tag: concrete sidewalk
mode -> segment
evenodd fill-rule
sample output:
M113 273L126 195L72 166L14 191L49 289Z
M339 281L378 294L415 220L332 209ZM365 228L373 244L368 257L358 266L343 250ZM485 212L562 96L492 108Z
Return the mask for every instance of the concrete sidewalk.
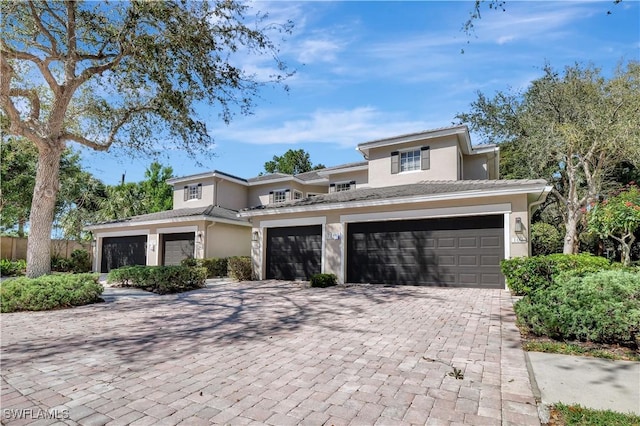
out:
M624 361L617 361L588 357L573 356L534 352L526 352L529 366L532 376L532 385L535 397L541 400L542 404L549 405L559 402L566 404L578 404L584 407L601 410L610 410L623 413L632 413L640 416L640 362Z

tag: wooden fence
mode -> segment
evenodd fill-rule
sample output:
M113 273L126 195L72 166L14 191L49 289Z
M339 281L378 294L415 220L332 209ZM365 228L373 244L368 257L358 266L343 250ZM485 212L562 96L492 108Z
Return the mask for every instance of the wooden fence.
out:
M28 238L7 237L3 236L0 239L0 258L13 260L22 259L26 259ZM56 239L51 241L51 253L52 257L69 258L72 252L77 249L83 249L90 253L91 258L93 258L92 248L90 243L80 243L76 241L66 240L58 240Z

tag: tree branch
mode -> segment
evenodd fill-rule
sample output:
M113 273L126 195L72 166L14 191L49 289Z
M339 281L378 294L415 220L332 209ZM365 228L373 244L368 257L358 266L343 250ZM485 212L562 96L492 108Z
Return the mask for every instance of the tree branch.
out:
M47 66L51 59L48 59L44 62L36 56L25 52L15 50L7 45L4 40L0 40L0 54L9 57L29 61L35 64L43 75L43 77L55 95L58 95L60 91L60 86Z
M75 68L77 57L76 23L76 19L75 14L76 10L76 6L75 2L68 1L66 2L67 12L67 21L66 25L68 49L67 55L67 59L64 64L66 82L69 82L75 78Z
M52 56L57 56L58 51L57 50L57 43L55 39L49 31L45 27L42 22L42 20L38 13L32 0L30 0L29 5L33 19L39 29L49 40L51 44L51 48L48 53Z
M108 150L112 143L113 139L107 141L106 143L102 144L92 141L82 136L72 133L68 132L64 132L60 135L60 139L65 140L73 141L91 148L98 151L104 151Z
M39 97L35 89L30 90L26 89L12 88L9 92L9 96L18 97L22 97L26 98L30 101L31 105L31 110L27 121L38 121L40 114L40 102Z

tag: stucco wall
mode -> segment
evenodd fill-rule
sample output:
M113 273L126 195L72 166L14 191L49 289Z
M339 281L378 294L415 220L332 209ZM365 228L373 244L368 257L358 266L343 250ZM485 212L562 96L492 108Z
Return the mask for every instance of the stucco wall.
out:
M214 204L214 178L206 178L204 179L194 180L189 182L176 184L174 187L173 202L173 209L198 207L211 205ZM202 185L202 198L200 199L184 200L184 187L186 186L199 184L200 182Z
M489 178L487 163L487 155L477 154L479 155L463 155L463 178L466 180L484 180Z
M369 161L368 182L371 187L381 187L415 183L426 180L458 180L458 144L456 136L450 136L439 139L433 139L371 149L369 153ZM430 146L430 169L406 172L391 174L391 152L407 150L413 148L418 149L423 146Z
M329 176L329 183L347 183L352 181L356 181L356 188L363 188L369 186L368 181L368 170L362 170L358 171L354 171L342 173L334 173Z
M251 255L251 227L247 226L239 226L221 223L213 223L207 227L206 236L206 250L204 254L204 258L217 258L235 256L247 256Z
M269 204L269 195L270 191L274 191L290 189L291 191L291 199L293 199L293 191L297 190L303 193L303 197L307 197L309 193L328 193L328 186L310 185L306 185L293 181L284 181L282 182L268 183L249 187L248 198L249 206L253 207L263 205Z
M243 185L223 179L216 179L216 188L217 194L215 195L213 204L226 208L234 210L239 210L248 207L248 188Z

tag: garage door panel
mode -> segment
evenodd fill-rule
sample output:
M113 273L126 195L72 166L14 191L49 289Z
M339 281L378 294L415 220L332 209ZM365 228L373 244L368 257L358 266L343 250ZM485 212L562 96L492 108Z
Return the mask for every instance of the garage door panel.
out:
M147 235L139 235L137 236L109 237L102 238L102 247L101 272L105 272L125 266L142 265L146 265L146 251Z
M443 286L465 286L503 288L504 284L499 268L500 261L504 256L503 215L493 216L358 223L349 224L347 230L347 281L395 284L409 284ZM366 250L358 241L367 240ZM374 241L378 238L384 238L384 241Z
M314 274L321 272L322 239L322 229L321 225L277 228L267 228L267 279L274 279L289 280L302 279L307 280ZM366 241L360 240L359 249L366 252Z
M162 234L162 264L167 266L180 265L183 259L194 258L195 246L195 232L189 232L185 233L180 233Z

